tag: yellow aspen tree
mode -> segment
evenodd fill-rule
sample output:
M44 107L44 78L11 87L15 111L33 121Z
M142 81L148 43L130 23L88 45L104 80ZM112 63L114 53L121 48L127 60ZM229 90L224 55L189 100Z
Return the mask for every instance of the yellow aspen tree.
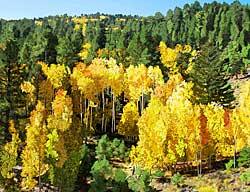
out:
M248 126L246 126L244 120L246 120L247 121L242 113L242 109L240 108L235 108L234 110L233 108L230 118L231 125L232 126L228 127L229 139L229 143L232 146L229 145L228 149L225 154L225 155L234 157L234 168L236 165L236 154L246 145L248 141L249 133L248 133L243 130L248 129Z
M240 87L239 104L239 113L241 121L242 122L244 126L242 130L244 137L245 145L250 146L250 136L249 127L248 129L250 122L250 104L249 106L250 100L250 82L248 79L247 81L243 83Z
M92 110L91 106L96 106L90 104L94 104L94 101L97 102L97 93L96 91L101 88L96 89L95 86L95 81L92 77L92 75L91 71L92 65L90 68L88 67L84 64L80 62L81 63L77 63L76 67L73 68L73 71L71 75L71 83L73 91L74 94L78 95L77 92L78 90L80 95L79 100L80 121L81 124L84 125L85 129L84 133L86 138L86 136L94 131L92 126L91 123L91 118ZM99 74L101 75L96 74L96 84L98 81L100 86L101 79L100 77L104 75Z
M161 56L160 58L162 63L164 64L164 66L168 67L170 70L170 74L174 74L178 72L178 69L176 65L177 65L177 58L179 50L177 49L172 49L168 47L167 46L164 42L161 41L159 45L159 49Z
M62 87L64 78L69 74L70 74L70 69L62 64L51 64L49 67L46 63L42 62L38 62L39 65L41 65L43 73L47 76L47 78L51 83L55 89L61 88Z
M28 81L24 81L21 85L20 87L23 93L24 92L28 94L28 99L31 103L32 102L36 99L34 99L35 86L33 85Z
M72 108L72 100L68 95L67 97L67 92L61 89L58 91L54 100L52 103L52 106L53 114L49 116L47 120L48 122L48 129L50 133L55 132L54 135L58 134L58 138L56 143L55 141L55 145L54 147L58 154L58 160L55 166L62 167L64 163L67 159L67 152L64 145L65 141L64 134L70 127L72 123L72 117L73 113Z
M126 136L138 136L138 129L137 124L139 117L139 115L137 107L134 101L130 101L124 106L123 111L120 122L119 123L117 128L118 132L118 134Z
M9 180L16 176L15 175L12 171L14 166L16 166L17 162L18 152L19 145L21 142L20 138L19 140L19 135L16 130L14 126L14 122L12 119L9 123L9 131L12 137L11 141L7 143L3 146L3 150L0 158L0 172L3 178L7 180Z
M92 100L90 100L94 102L98 105L89 105L90 108L87 109L90 111L90 127L92 127L92 115L93 107L97 109L99 112L100 108L100 107L102 103L102 123L101 128L103 132L104 127L105 113L105 90L108 86L108 70L106 66L107 60L105 59L95 58L97 59L93 59L91 63L88 67L88 69L90 72L91 79L93 79L94 83L93 92L94 96ZM101 94L101 100L100 102L99 98Z
M244 146L248 146L250 143L249 141L250 137L249 128L250 118L250 109L249 105L250 97L250 81L247 81L242 84L240 88L240 92L238 101L240 105L233 109L231 114L230 115L230 124L228 128L229 137L232 142L231 148L230 152L231 156L234 156L234 165L235 167L236 159L236 153L240 151Z
M189 135L189 127L193 128L193 132L197 133L197 127L194 126L195 120L197 121L197 118L195 119L196 114L194 110L195 109L189 99L192 93L191 89L192 87L192 83L186 83L184 80L173 92L171 96L168 99L166 104L170 107L169 108L171 112L172 118L172 123L171 123L173 127L171 130L173 130L173 138L171 142L175 143L175 147L176 159L179 160L185 160L187 155L187 151ZM197 140L193 142L197 142Z
M156 97L152 97L149 104L140 118L138 122L139 134L139 140L136 147L133 146L130 153L130 158L132 163L144 167L151 170L154 166L161 167L163 166L166 154L165 153L166 148L165 147L166 137L168 130L165 124L164 120L170 120L170 118L164 118L167 116L162 117L163 105L161 101Z
M169 80L165 83L161 85L162 84L157 85L154 89L154 95L160 99L164 103L166 103L169 98L176 89L183 81L183 76L182 78L181 74L178 73L174 75L170 75Z
M144 109L144 95L145 95L149 94L150 90L150 79L148 75L148 70L146 66L142 64L141 64L137 66L130 65L126 70L126 82L128 86L128 93L127 97L131 100L138 101L136 102L140 101L140 111L142 112Z
M188 125L187 136L187 144L186 153L187 159L188 161L192 161L196 160L197 154L201 149L200 140L200 130L201 126L200 119L200 106L196 105L193 105L192 108L188 111L185 112L189 115L185 115L186 117L185 116Z
M154 88L158 86L162 86L164 83L163 75L161 69L160 70L159 66L149 66L147 72L147 74L151 82L150 83L151 88L154 90Z
M54 95L54 90L53 86L50 81L51 80L45 79L47 80L43 80L39 85L39 98L43 103L46 108L48 109L46 110L51 110L51 102L53 101Z
M31 190L36 186L37 182L35 178L36 177L40 178L39 179L38 184L39 182L39 188L41 184L40 176L44 174L48 169L48 165L44 162L45 158L46 147L45 146L47 139L47 129L45 119L46 121L46 111L44 107L40 101L39 100L34 111L32 111L30 117L30 122L31 123L26 126L27 133L26 134L27 139L26 140L26 145L23 151L21 156L22 158L23 167L21 175L23 176L21 185L23 190Z
M28 117L29 110L28 109L30 105L34 104L36 100L35 95L36 88L35 87L32 83L28 81L24 81L23 84L22 82L20 87L23 93L24 91L27 95L26 99L25 100L25 108L26 116Z
M82 45L82 48L79 54L78 54L82 60L85 60L88 56L89 52L91 48L91 44L90 43L86 43Z
M130 155L132 163L142 166L148 169L152 169L154 167L161 167L174 165L181 160L195 160L196 155L200 149L200 112L199 107L193 106L189 99L192 93L191 88L193 83L187 83L183 81L173 89L169 89L171 92L166 102L163 102L161 98L156 95L151 95L151 99L149 104L138 121L139 133L139 139L137 147L132 147Z
M192 68L192 62L193 58L197 56L197 53L194 49L192 52L192 49L190 45L183 45L177 44L174 49L167 47L167 46L164 42L160 42L159 46L159 50L161 55L160 60L161 58L161 61L164 65L165 66L169 68L169 74L172 74L181 73L184 75L188 74ZM181 56L185 54L185 59Z
M116 60L112 58L111 58L107 61L108 79L108 85L109 85L111 90L112 110L112 132L115 132L116 128L116 109L115 111L116 105L116 99L124 90L124 72L123 65L117 65Z

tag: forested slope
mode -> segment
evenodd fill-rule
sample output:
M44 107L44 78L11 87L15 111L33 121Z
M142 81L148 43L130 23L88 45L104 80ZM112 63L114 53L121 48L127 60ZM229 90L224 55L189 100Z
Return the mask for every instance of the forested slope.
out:
M11 169L15 164L23 165L22 184L23 189L31 189L37 184L36 177L49 171L51 183L62 184L59 177L66 174L72 165L78 172L77 162L81 157L81 147L89 135L98 135L107 133L111 135L118 134L137 142L137 147L133 147L130 156L133 163L148 168L170 166L180 161L192 161L203 158L233 156L245 145L249 144L250 135L247 130L249 109L248 105L250 85L247 81L241 88L240 93L235 97L229 79L236 78L242 74L247 74L250 62L250 7L236 1L231 4L213 2L202 6L197 2L169 11L164 15L160 13L148 17L134 16L97 14L76 16L50 16L42 18L14 20L12 21L0 20L0 132L1 154L2 178L12 178Z

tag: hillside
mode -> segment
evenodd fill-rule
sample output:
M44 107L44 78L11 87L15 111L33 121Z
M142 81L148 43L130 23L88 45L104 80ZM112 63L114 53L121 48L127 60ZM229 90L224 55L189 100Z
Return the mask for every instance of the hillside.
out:
M226 178L219 181L234 185L235 181L239 182L239 175L243 175L241 181L246 189L249 182L249 169L239 168L235 177L229 172L231 167L241 165L238 161L239 153L243 150L246 163L242 166L249 167L250 141L249 125L250 121L250 85L249 76L250 54L250 5L241 5L239 1L235 1L231 4L213 2L202 6L197 1L182 8L177 7L164 15L158 12L148 17L119 15L96 14L76 16L58 15L41 18L14 20L0 20L0 186L8 191L28 191L48 185L56 190L68 192L78 190L80 186L88 188L90 192L107 191L121 192L132 191L155 191L152 181L168 173L175 174L180 164L187 165L200 178L205 171L217 169L216 163L224 163L230 159L227 173L219 169L218 174L228 174ZM161 191L167 186L176 190L178 189L167 181L165 184L155 183ZM217 176L215 172L204 176L205 181L192 188L201 188L209 177Z

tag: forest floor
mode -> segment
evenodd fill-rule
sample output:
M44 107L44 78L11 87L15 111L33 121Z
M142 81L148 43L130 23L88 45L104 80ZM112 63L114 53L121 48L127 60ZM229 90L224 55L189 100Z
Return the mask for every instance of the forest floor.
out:
M157 179L152 180L151 184L157 191L161 192L250 192L250 182L243 182L240 178L243 173L249 173L246 180L250 181L250 167L248 168L240 167L242 168L233 168L226 170L225 166L225 162L229 162L226 160L224 161L220 161L216 162L213 169L204 168L203 172L201 176L197 176L196 167L192 167L191 171L185 172L187 171L180 170L181 176L184 181L178 184L173 184L172 179L173 177L170 172L166 172L164 177ZM131 171L126 163L119 163L117 164L113 162L113 166L121 168L129 175L131 175Z
M184 192L235 192L250 192L250 183L240 181L240 175L244 172L250 172L250 168L236 168L238 169L224 170L211 170L208 172L201 175L203 176L191 176L187 174L182 175L184 181L178 185L174 185L171 181L171 177L167 177L163 180L153 180L152 185L158 190L164 192L179 192L177 191Z

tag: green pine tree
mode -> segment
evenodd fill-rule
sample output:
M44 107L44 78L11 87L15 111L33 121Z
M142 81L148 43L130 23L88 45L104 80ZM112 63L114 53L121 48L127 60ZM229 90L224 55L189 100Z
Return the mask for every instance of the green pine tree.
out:
M222 105L226 107L230 107L233 106L233 102L235 99L232 88L228 81L228 79L225 74L225 70L223 64L221 60L221 54L219 50L215 47L208 43L202 47L202 48L200 53L196 59L192 70L190 74L190 80L194 83L193 88L193 102L201 104L206 104L214 102L218 104Z

